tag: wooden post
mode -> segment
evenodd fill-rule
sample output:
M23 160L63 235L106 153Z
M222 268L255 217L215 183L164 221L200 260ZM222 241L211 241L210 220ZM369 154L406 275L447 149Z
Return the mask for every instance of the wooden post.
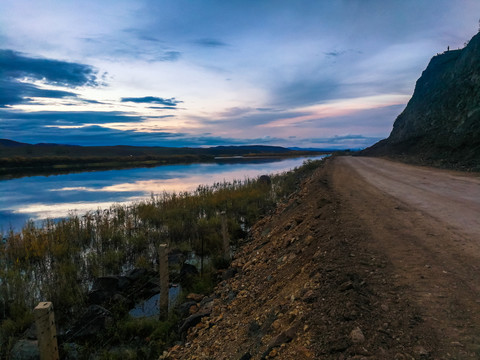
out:
M230 261L230 240L228 235L228 231L226 219L226 212L222 210L221 217L221 227L223 243L223 256L225 260Z
M160 287L159 315L160 320L166 320L168 316L169 290L169 284L168 261L168 244L160 244L159 249L159 265Z
M51 302L41 302L35 307L34 311L40 355L40 360L58 360L59 358L57 340L54 316L53 305Z

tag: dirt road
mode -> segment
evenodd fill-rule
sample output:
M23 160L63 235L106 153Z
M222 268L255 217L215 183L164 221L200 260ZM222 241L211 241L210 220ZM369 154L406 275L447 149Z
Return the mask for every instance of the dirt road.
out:
M370 232L372 239L369 245L372 250L381 250L394 266L395 282L405 287L405 292L418 308L427 324L439 334L441 350L455 358L480 358L480 180L478 176L407 165L376 158L342 157L334 159L331 179L334 188L353 216L357 216Z

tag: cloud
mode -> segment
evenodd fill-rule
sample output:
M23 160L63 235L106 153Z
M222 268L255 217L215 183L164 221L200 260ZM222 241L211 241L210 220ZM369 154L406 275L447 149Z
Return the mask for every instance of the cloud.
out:
M88 65L63 61L28 57L18 52L11 50L0 49L0 107L4 108L13 105L31 103L33 99L38 97L59 99L68 97L77 98L77 94L70 91L46 89L40 87L32 83L33 80L41 81L47 84L70 88L74 88L80 86L97 86L97 71L92 67Z
M147 108L149 108L149 109L166 110L174 110L178 109L174 106L151 106Z
M223 118L228 118L242 116L255 111L255 109L248 107L234 107L226 109L219 115Z
M328 149L362 149L367 147L373 144L382 139L381 137L373 137L354 134L348 134L346 135L337 135L332 137L314 138L304 139L303 141L319 148Z
M332 51L328 52L323 53L328 57L337 57L342 55L346 52L344 51Z
M0 75L2 78L13 79L30 78L31 79L42 80L49 84L71 87L75 87L87 85L92 86L97 85L97 72L93 67L88 65L57 60L38 58L27 57L18 52L11 50L0 50Z
M120 40L118 34L95 36L97 37L81 37L80 40L86 43L85 54L92 58L96 59L100 58L109 62L114 62L120 59L126 59L129 61L135 60L136 61L141 60L149 63L160 62L175 62L181 58L182 53L168 46L165 41L151 35L152 31L148 30L143 31L138 29L125 29Z
M198 39L194 41L195 44L203 47L214 48L224 47L228 46L228 44L224 42L217 39L211 38L201 38L203 39Z
M402 111L405 107L405 104L400 104L396 105L384 106L358 110L346 115L331 116L303 121L295 125L297 127L320 128L324 129L326 128L347 129L353 127L367 129L369 133L379 133L386 134L391 130L394 120Z
M175 51L165 51L165 52L158 54L154 59L157 61L172 61L170 62L177 61L181 56L181 52Z
M82 126L88 124L128 123L140 122L146 119L141 116L132 116L122 112L116 111L105 112L99 111L77 111L73 112L67 111L50 111L28 112L24 112L8 110L4 110L0 112L0 128L3 131L21 131L25 128L37 129L46 126L52 126L69 125Z
M162 43L163 41L156 37L152 36L152 35L142 31L142 30L135 28L128 28L123 30L123 32L134 35L138 40L157 43Z
M132 97L122 98L121 101L122 102L147 103L163 105L174 108L178 105L176 104L182 103L182 101L177 100L174 98L164 98L151 96L147 96L145 97Z
M191 116L191 119L206 126L214 127L218 130L231 130L238 129L238 124L241 124L242 129L250 129L254 127L271 123L276 121L280 118L295 118L306 115L308 113L301 111L286 111L280 112L274 109L267 111L265 109L261 110L259 110L247 107L243 108L231 108L227 109L223 112L219 113L217 118L198 116Z
M5 108L11 105L20 104L24 104L32 102L32 98L38 97L45 98L62 98L71 97L76 98L77 96L75 93L67 91L43 89L39 88L35 85L18 81L14 79L0 79L0 108Z
M337 78L331 78L328 76L321 76L317 78L314 74L309 73L307 74L301 74L296 78L288 81L280 82L276 85L272 92L272 97L271 102L274 106L287 108L305 106L323 103L327 101L339 98L339 95L345 91L345 89L341 84L341 80Z
M0 131L3 137L26 143L36 143L40 142L82 145L121 145L144 146L170 146L174 147L187 146L243 145L248 144L276 144L283 139L272 137L241 139L218 136L208 133L196 134L184 132L173 132L169 130L159 129L152 132L151 128L143 129L140 124L134 129L123 130L108 128L109 123L139 123L146 119L140 116L132 116L119 112L41 112L31 113L9 110L0 110Z

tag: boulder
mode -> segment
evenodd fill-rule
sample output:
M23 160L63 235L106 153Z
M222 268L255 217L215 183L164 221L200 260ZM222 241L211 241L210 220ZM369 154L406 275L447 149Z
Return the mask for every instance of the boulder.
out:
M131 281L137 281L147 276L148 272L146 269L140 268L136 268L131 270L126 274L126 278Z
M238 270L235 268L229 268L224 271L223 270L222 276L222 280L227 280L232 278L237 274Z
M197 325L201 320L203 317L211 315L210 314L210 312L200 312L202 313L197 313L190 316L186 319L180 327L179 329L179 333L183 336L188 330L190 328Z
M122 293L127 292L132 284L132 280L126 276L105 276L103 277L95 278L92 290L88 295L88 299L90 304L101 305L112 300L116 296Z
M87 309L82 315L80 319L76 322L72 329L67 332L66 336L72 340L83 339L91 337L96 337L100 333L104 332L109 324L113 321L111 314L108 310L98 305L90 305Z
M200 302L206 296L199 294L193 293L189 293L186 297L186 299L191 300L196 302Z
M197 303L194 301L187 301L177 306L177 311L181 317L186 317L190 315L190 309L191 307L196 305Z
M37 341L27 340L19 340L14 346L9 357L13 360L40 360L40 354Z
M93 289L94 290L102 290L108 292L112 292L112 293L117 291L118 287L119 280L117 276L105 276L103 277L99 277L94 280Z

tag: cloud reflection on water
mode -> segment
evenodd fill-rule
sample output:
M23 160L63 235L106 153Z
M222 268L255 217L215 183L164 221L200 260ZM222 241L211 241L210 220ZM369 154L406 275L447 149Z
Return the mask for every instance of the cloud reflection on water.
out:
M200 184L209 185L217 182L230 181L235 179L242 180L256 177L260 175L276 173L290 169L302 164L305 158L295 158L272 161L252 162L248 161L233 163L220 162L204 164L170 165L151 168L140 168L48 176L38 176L0 181L0 197L4 200L0 206L0 231L6 231L11 225L18 231L27 219L31 219L37 221L48 218L60 218L73 213L82 214L88 211L108 208L113 204L127 204L140 201L148 197L152 194L160 194L164 192L178 192L195 190Z

